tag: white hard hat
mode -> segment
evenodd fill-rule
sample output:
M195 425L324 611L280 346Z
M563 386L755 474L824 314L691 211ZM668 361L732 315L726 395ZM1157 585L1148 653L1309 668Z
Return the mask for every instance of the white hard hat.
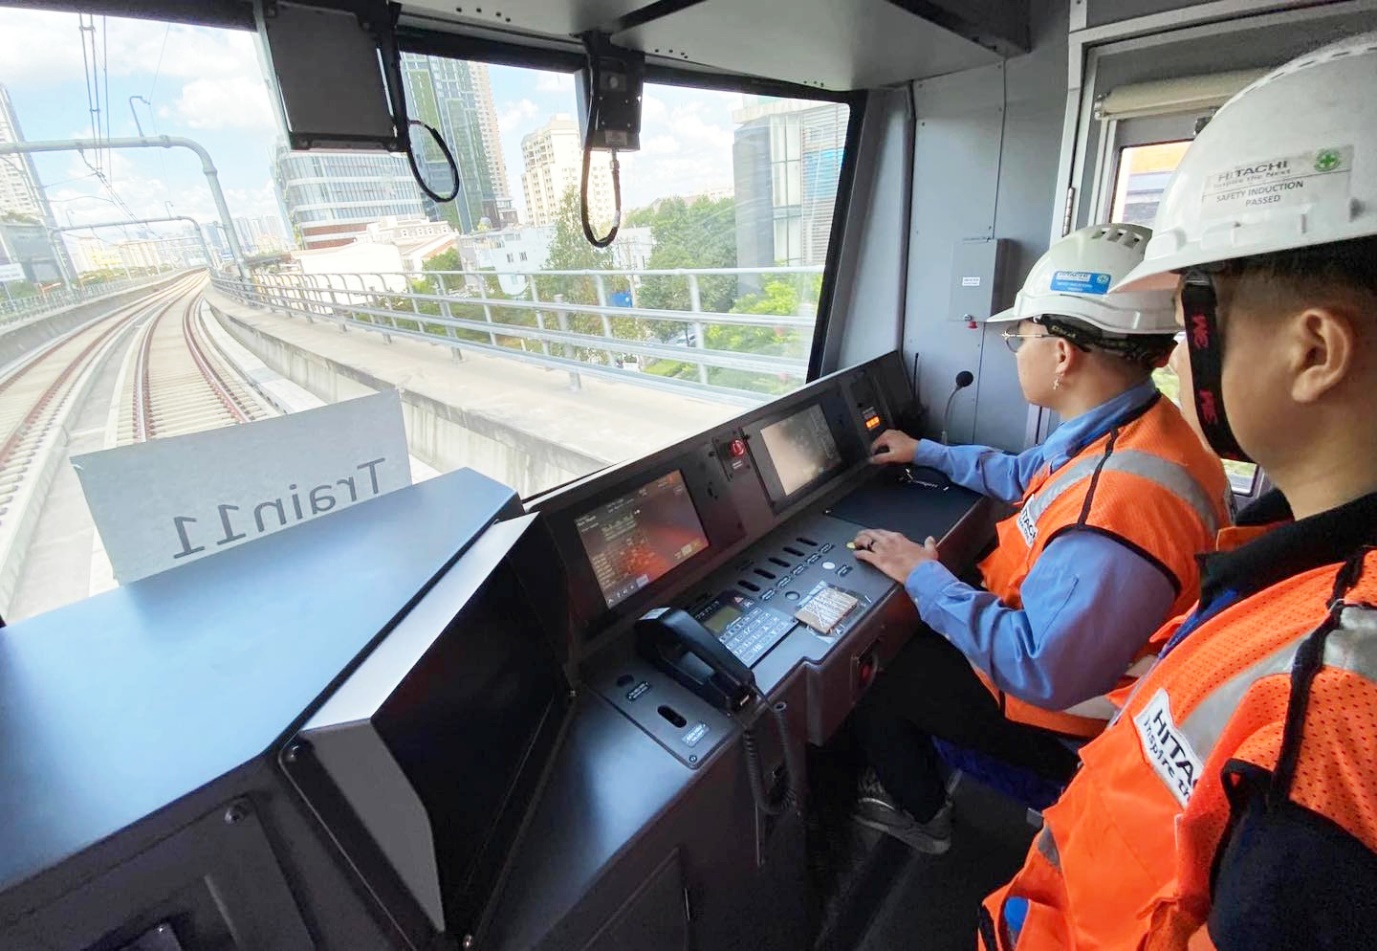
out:
M1125 335L1150 334L1173 334L1177 331L1171 294L1156 290L1108 297L1109 289L1143 261L1144 250L1153 232L1138 225L1114 223L1083 228L1060 239L1036 262L1011 308L989 318L988 322L1015 321L1053 315L1077 319L1107 333Z
M1145 288L1177 286L1176 271L1241 257L1302 248L1377 234L1377 34L1367 32L1297 58L1248 86L1223 106L1190 146L1163 194L1144 260L1116 289L1135 296Z

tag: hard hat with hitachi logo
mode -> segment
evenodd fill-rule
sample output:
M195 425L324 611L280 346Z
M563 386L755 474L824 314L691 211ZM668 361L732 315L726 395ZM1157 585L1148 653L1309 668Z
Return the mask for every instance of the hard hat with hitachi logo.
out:
M1105 333L1116 335L1172 334L1177 330L1171 293L1155 290L1109 297L1110 288L1140 263L1152 231L1139 225L1110 223L1083 228L1060 239L1036 262L1011 308L988 318L990 323L1060 317L1081 321Z
M1114 291L1136 294L1150 287L1176 287L1177 272L1234 259L1377 235L1377 32L1352 37L1293 60L1245 88L1222 107L1190 146L1163 194L1144 260Z

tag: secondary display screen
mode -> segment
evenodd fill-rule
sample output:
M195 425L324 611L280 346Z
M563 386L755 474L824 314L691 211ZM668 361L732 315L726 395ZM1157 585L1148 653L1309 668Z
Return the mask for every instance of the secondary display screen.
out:
M585 513L575 520L575 527L592 567L606 604L610 608L650 584L670 570L708 547L709 543L680 471L676 470L628 494Z
M815 404L784 419L763 428L761 434L768 455L776 471L785 498L824 475L840 467L842 459L821 407Z

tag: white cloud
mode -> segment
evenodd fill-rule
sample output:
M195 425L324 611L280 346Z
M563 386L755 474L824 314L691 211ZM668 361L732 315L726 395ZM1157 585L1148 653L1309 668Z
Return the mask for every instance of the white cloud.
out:
M719 188L732 181L732 150L735 132L728 112L717 97L709 100L680 98L672 106L649 94L645 99L642 132L642 152L623 156L622 184L627 207L638 207L670 195L687 196Z
M180 123L191 129L220 129L224 128L270 130L275 128L275 119L266 87L260 78L240 75L217 79L194 80L182 87L180 94L166 113Z
M498 109L498 122L501 132L508 133L519 130L521 126L537 116L541 110L531 99L524 98L517 103L505 103Z
M574 75L570 73L564 73L543 71L538 74L535 86L537 92L553 93L572 92L575 87Z
M222 77L242 72L245 61L258 71L253 35L242 31L214 30L153 21L113 18L97 18L98 46L108 59L108 73L113 77L158 73L160 83L162 79ZM15 83L22 78L26 83L40 84L81 80L84 75L81 35L76 14L4 8L0 10L0 82ZM100 32L103 21L107 32Z
M642 105L642 115L643 123L652 124L661 121L667 117L669 110L665 102L652 94L644 94Z
M656 135L643 140L641 149L648 154L672 154L681 150L681 144L675 136L667 135Z

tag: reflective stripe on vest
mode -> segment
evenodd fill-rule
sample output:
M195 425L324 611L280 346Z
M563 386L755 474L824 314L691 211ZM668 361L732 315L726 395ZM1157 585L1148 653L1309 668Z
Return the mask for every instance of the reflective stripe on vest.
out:
M1181 725L1180 729L1201 761L1208 759L1223 731L1248 690L1263 677L1290 672L1300 645L1310 636L1308 632L1234 676L1201 701ZM1341 610L1338 627L1326 639L1323 660L1324 666L1349 671L1377 684L1377 611L1360 605L1348 605Z
M1054 836L1049 827L1044 825L1035 840L1035 844L1038 851L1054 869L1060 870L1061 863L1059 853Z
M1044 829L1012 883L988 898L985 907L998 923L1001 909L1023 901L1027 909L1017 943L1019 951L1062 951L1069 946L1114 948L1185 947L1185 936L1200 936L1211 904L1211 870L1232 813L1228 786L1219 773L1233 759L1281 770L1302 768L1309 801L1295 800L1377 849L1377 823L1366 811L1377 789L1368 758L1372 738L1362 734L1359 747L1344 741L1347 731L1364 730L1377 682L1377 550L1365 548L1344 564L1315 567L1256 592L1209 618L1143 680L1119 722L1082 751L1083 768L1057 803L1044 812ZM1313 683L1317 692L1292 720L1299 683Z
M1116 717L1120 708L1112 702L1107 695L1099 695L1060 711L1075 716L1109 721ZM1146 656L1140 658L1128 667L1122 676L1131 680L1137 680L1144 676L1156 663L1156 656Z
M1043 514L1059 497L1083 480L1092 477L1097 470L1123 472L1155 483L1170 492L1191 507L1211 534L1218 532L1219 524L1215 503L1185 467L1156 455L1138 450L1125 449L1114 452L1107 457L1099 456L1082 459L1067 466L1054 475L1051 482L1045 486L1025 504L1019 516L1019 523L1025 542L1031 546L1036 537L1036 525Z

